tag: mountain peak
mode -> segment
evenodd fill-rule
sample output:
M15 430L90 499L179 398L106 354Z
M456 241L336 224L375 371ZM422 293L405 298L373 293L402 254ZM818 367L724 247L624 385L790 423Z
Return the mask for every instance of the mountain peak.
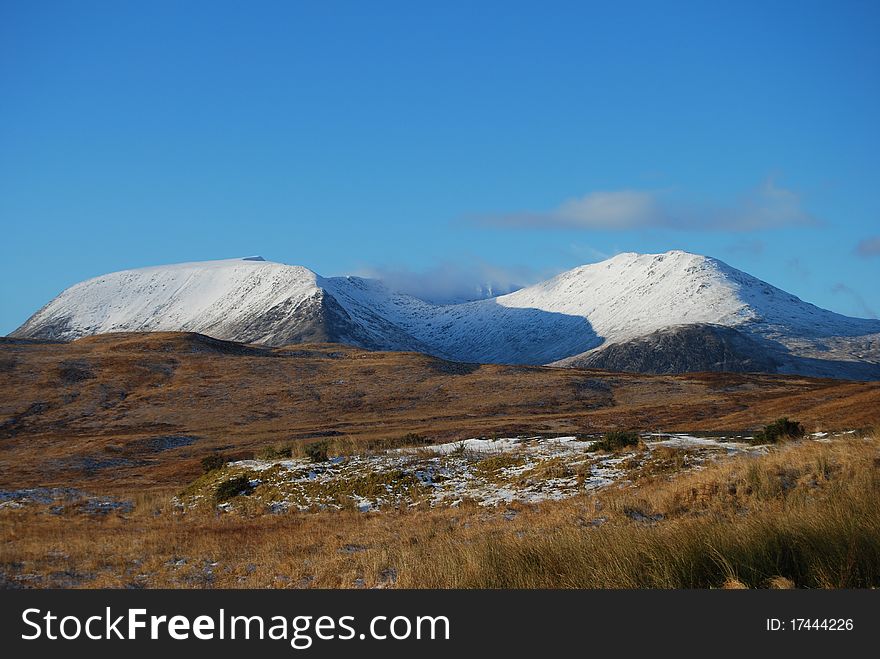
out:
M13 336L70 340L86 335L125 331L195 331L215 338L272 345L315 340L347 343L373 349L415 350L458 361L541 364L572 360L576 363L604 363L580 358L615 345L624 346L610 363L641 364L652 361L648 353L668 346L695 351L692 359L672 359L668 364L701 364L777 364L781 372L880 377L880 321L849 318L819 308L713 258L678 250L657 254L623 253L602 262L582 266L506 295L456 304L432 304L392 290L375 280L352 277L323 278L304 267L270 262L258 256L137 269L108 274L71 286L30 318ZM748 350L751 354L728 359L723 356L728 350ZM690 347L712 341L715 349L699 351ZM667 327L693 328L668 332Z

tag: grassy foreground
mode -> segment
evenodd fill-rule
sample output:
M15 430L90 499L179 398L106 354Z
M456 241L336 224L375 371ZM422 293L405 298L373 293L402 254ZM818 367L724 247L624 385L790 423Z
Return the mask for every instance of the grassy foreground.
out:
M647 588L781 587L858 588L880 586L880 464L875 443L848 442L843 446L792 446L760 459L746 458L671 482L604 497L610 520L599 528L585 529L563 523L557 528L534 536L499 535L487 537L462 552L449 544L410 571L413 586L484 588L504 587Z
M181 511L172 503L172 494L140 496L131 513L98 516L70 513L55 515L33 506L0 510L0 583L7 586L124 587L363 587L468 588L664 588L777 587L862 588L880 586L880 443L873 437L853 437L828 443L806 440L784 444L762 456L744 456L714 463L697 472L677 473L674 451L670 451L670 470L649 474L625 487L615 487L557 502L489 508L466 502L455 508L422 508L365 513L349 511L275 514L254 510L248 514Z

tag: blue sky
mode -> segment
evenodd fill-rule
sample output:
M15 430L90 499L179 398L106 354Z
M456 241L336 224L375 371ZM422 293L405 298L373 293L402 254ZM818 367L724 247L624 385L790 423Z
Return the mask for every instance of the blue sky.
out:
M440 296L474 283L521 284L622 251L656 252L676 248L712 255L824 307L859 317L880 314L880 3L874 2L380 2L54 2L6 0L0 4L0 219L4 244L0 268L0 333L8 333L64 287L104 272L147 265L258 254L271 260L305 265L322 274L373 273Z

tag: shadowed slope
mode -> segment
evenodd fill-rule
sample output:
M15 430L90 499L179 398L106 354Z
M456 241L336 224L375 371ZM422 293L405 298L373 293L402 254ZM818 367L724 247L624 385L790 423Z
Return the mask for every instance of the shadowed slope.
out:
M375 350L417 351L456 361L515 364L580 363L622 364L651 373L725 367L828 377L880 379L880 321L846 317L817 307L712 258L675 250L662 254L620 254L604 262L582 266L511 294L460 304L436 305L393 291L378 281L354 277L324 278L303 267L245 259L171 265L111 273L70 287L31 317L13 336L68 340L92 334L125 331L193 331L224 339L275 346L305 342L337 342ZM673 331L676 348L693 354L675 356L665 350L672 326L693 328ZM712 345L703 347L694 333L698 332ZM612 349L612 353L598 358L597 352Z

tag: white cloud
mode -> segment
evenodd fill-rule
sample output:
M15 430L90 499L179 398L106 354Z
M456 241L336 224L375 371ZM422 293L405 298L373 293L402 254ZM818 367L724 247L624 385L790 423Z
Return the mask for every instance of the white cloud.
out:
M402 267L364 267L354 274L381 280L391 289L414 296L426 301L439 304L464 302L508 293L554 275L557 271L539 271L527 266L501 267L482 262L476 262L466 266L452 263L442 263L420 271Z
M596 192L577 199L572 199L561 204L555 212L559 218L577 225L607 229L622 229L638 227L658 216L663 210L658 208L656 200L651 193L631 190L613 192Z
M704 205L672 198L667 192L640 190L599 191L565 201L550 211L518 212L479 216L473 219L480 224L497 227L614 230L626 230L644 228L661 228L685 230L736 231L751 231L797 225L817 224L818 220L803 209L799 194L779 186L771 178L730 205Z

